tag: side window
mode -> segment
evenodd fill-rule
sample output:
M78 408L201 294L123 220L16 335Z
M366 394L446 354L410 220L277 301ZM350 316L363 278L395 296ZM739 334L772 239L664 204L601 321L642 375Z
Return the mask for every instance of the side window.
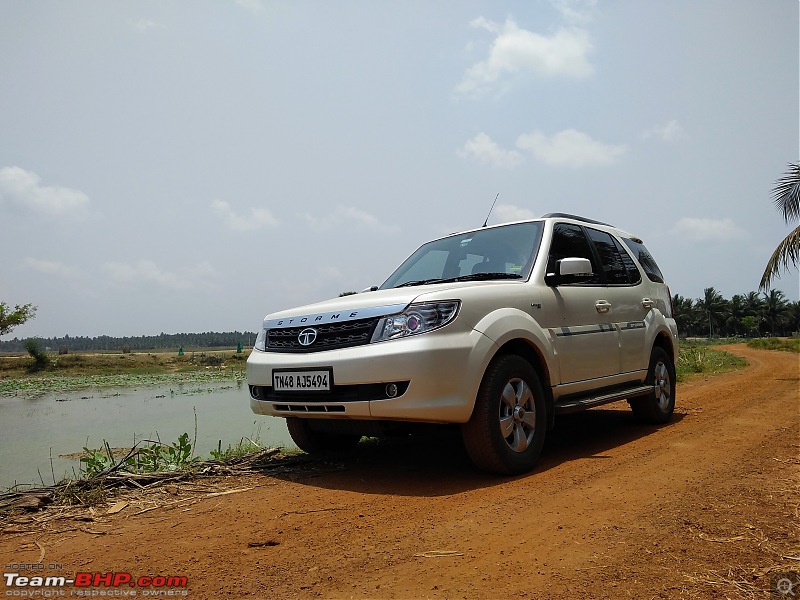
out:
M623 238L623 240L639 263L650 280L657 283L664 283L663 276L655 261L641 241Z
M621 256L623 263L628 273L628 280L631 285L639 284L641 280L641 276L635 262L628 253L617 240L615 237L614 242Z
M570 257L583 258L589 259L592 265L592 270L595 275L591 278L583 281L582 283L596 285L601 283L601 271L581 227L570 224L560 223L555 225L547 265L547 273L555 273L556 261L562 259Z
M630 283L628 267L623 260L623 253L627 258L632 265L632 260L623 252L622 255L613 237L608 233L590 228L586 228L587 233L593 242L600 258L606 283L613 285L626 285Z

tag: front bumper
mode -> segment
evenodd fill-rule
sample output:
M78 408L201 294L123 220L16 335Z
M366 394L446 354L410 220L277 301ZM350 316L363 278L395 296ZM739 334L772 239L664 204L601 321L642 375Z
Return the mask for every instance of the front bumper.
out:
M494 353L493 342L479 331L460 332L444 329L403 339L314 353L284 353L253 351L247 362L247 379L251 395L250 406L254 413L281 417L330 418L369 420L391 420L442 423L464 423L470 418L481 379L489 360ZM315 369L332 368L332 392L305 392L275 393L272 387L272 369ZM387 397L385 386L395 383L401 393L394 397Z

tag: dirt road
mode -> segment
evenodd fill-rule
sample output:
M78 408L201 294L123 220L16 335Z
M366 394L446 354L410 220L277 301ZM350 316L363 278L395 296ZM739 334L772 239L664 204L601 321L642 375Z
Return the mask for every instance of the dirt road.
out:
M7 573L12 563L43 563L46 571L15 573L72 576L76 572L125 572L137 575L186 576L189 597L335 598L770 598L765 591L782 571L800 572L798 481L800 432L800 360L796 354L759 351L736 345L731 350L750 361L746 370L680 385L675 420L665 427L637 425L625 402L560 419L547 440L541 464L534 473L509 479L475 473L459 446L457 437L364 446L354 457L279 473L261 473L216 483L229 493L199 495L197 482L151 491L152 504L132 504L112 516L101 509L77 522L73 512L61 519L40 515L38 524L8 525L0 540L0 557ZM115 592L148 591L124 586ZM10 586L7 592L31 589Z

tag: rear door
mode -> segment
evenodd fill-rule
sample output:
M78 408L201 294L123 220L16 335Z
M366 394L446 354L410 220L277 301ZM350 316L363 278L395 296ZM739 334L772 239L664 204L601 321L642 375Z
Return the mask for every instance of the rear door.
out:
M649 357L649 352L644 353L646 330L644 319L651 308L643 303L643 293L641 289L643 285L640 273L633 260L617 239L608 233L587 226L585 229L594 246L601 264L605 285L604 298L609 305L607 313L608 322L619 331L620 357L620 373L626 373L647 368L646 364L642 365L643 357Z

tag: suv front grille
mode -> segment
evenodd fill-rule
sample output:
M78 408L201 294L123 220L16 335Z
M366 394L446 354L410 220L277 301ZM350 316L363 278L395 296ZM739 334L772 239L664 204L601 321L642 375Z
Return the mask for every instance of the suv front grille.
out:
M267 337L266 350L276 352L314 352L362 345L369 342L379 319L373 318L312 326L314 325L267 330ZM300 333L308 328L316 331L316 338L313 343L305 346L301 344L299 339Z

